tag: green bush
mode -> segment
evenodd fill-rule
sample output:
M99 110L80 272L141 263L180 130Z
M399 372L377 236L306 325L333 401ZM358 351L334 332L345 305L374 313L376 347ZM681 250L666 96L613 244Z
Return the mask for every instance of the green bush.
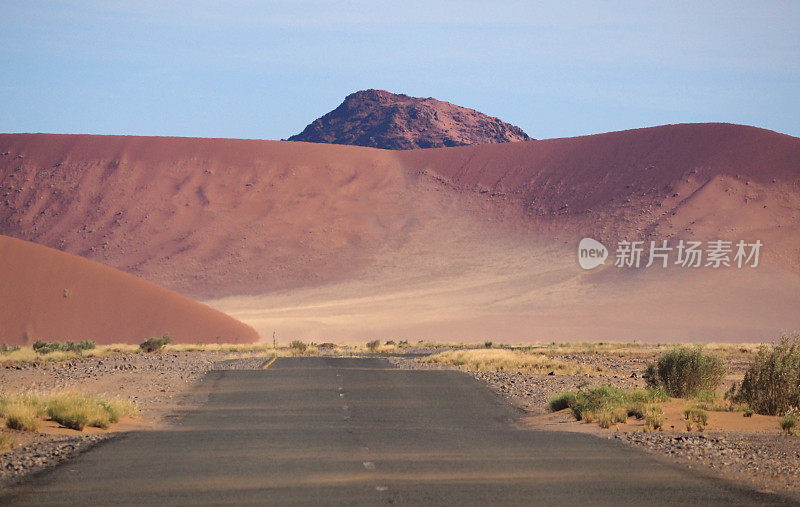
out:
M588 418L593 420L595 415L607 411L612 411L620 407L626 408L639 404L655 403L666 401L668 397L665 392L659 389L630 389L624 390L610 385L606 385L578 392L570 406L577 420Z
M491 341L485 341L484 343L484 347L488 349L488 348L492 348L493 344L493 342Z
M646 406L640 402L636 402L631 404L626 408L626 412L628 417L634 417L637 419L641 419L645 418L646 412Z
M793 410L786 413L783 418L781 422L781 427L784 432L788 435L798 435L797 422L797 410Z
M720 357L704 353L702 347L678 347L661 355L655 364L650 364L647 369L646 375L648 386L653 387L662 387L673 397L686 397L696 395L704 391L713 391L719 386L726 372L725 364Z
M3 344L0 344L0 354L7 354L20 350L20 346L10 346L5 343L1 343Z
M80 352L84 350L95 349L95 342L89 340L76 343L71 341L61 342L48 342L41 340L37 340L32 346L33 350L38 353L43 355L58 351L69 352Z
M144 352L150 353L157 352L161 351L165 347L172 342L172 340L169 334L166 334L161 337L152 337L143 342L139 346L140 350Z
M574 403L576 399L576 393L565 392L555 396L551 399L549 404L550 410L554 412L562 410L570 407Z
M800 407L800 332L790 335L782 335L778 344L770 347L766 346L761 348L746 373L734 400L749 405L756 413L768 415L776 415L785 414L791 407Z

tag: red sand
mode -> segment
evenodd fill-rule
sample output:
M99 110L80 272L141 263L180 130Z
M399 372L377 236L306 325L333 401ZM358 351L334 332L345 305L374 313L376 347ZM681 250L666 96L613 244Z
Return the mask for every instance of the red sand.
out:
M138 343L149 337L169 333L177 343L214 342L239 343L256 341L258 337L253 329L219 312L176 293L112 268L38 245L0 235L0 292L3 296L0 308L0 325L3 335L0 341L11 344L29 345L37 339L56 341L71 341L93 340L100 344L117 343Z
M194 297L231 299L213 303L271 336L271 329L310 339L365 339L369 336L475 340L492 335L508 342L538 338L679 340L696 339L723 341L770 338L779 330L800 327L796 309L800 296L800 139L765 130L729 124L673 125L575 138L408 151L391 151L340 145L246 140L26 134L0 134L0 181L0 233L40 243L107 264ZM762 268L755 272L677 273L637 273L608 270L581 272L575 260L577 239L586 235L612 243L620 239L762 239Z

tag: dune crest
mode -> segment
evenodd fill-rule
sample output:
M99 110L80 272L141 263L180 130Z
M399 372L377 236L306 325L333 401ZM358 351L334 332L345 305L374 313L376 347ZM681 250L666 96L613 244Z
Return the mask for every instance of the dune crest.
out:
M252 328L218 311L173 292L112 268L42 246L0 235L0 294L4 294L0 308L0 326L3 334L0 341L11 344L30 345L37 339L53 341L75 341L92 340L99 344L118 343L138 343L151 336L170 334L175 342L184 343L204 342L243 343L258 341L258 336Z

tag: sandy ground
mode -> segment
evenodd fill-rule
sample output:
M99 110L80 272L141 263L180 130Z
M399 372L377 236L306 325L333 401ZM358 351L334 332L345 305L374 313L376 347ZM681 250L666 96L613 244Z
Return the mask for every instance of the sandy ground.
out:
M508 343L563 341L732 342L755 342L771 340L785 330L800 329L800 314L793 309L800 306L800 276L763 267L759 271L662 269L634 274L611 266L587 273L577 265L575 244L542 244L531 240L510 239L501 233L458 226L451 221L446 239L416 239L396 252L384 254L379 264L357 279L257 296L242 295L204 302L254 327L264 337L276 330L279 336L316 341L359 342L365 337L396 340L425 338L440 341L481 343L485 340ZM440 248L450 252L443 261ZM420 247L439 243L439 249Z

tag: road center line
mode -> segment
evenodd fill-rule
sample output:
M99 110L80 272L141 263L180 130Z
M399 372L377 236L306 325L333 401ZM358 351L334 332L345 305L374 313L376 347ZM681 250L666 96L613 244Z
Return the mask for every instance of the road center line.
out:
M264 365L262 369L266 369L277 359L277 355L275 355L271 360Z

